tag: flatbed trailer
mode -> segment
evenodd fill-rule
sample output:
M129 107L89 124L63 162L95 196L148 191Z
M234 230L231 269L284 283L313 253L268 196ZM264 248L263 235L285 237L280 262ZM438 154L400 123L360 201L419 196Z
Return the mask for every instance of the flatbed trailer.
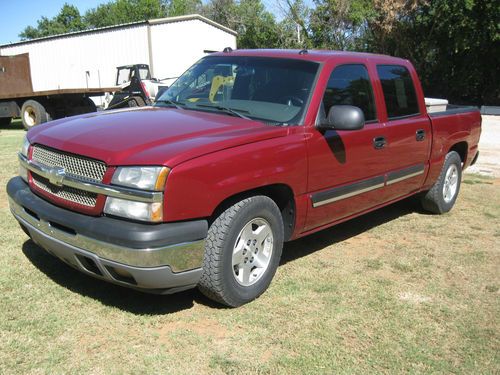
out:
M95 112L97 108L91 98L93 96L101 96L121 90L119 87L89 88L69 88L38 91L33 90L28 53L14 56L0 56L0 125L7 126L14 117L21 117L24 126L27 130L34 126L51 120L84 113Z

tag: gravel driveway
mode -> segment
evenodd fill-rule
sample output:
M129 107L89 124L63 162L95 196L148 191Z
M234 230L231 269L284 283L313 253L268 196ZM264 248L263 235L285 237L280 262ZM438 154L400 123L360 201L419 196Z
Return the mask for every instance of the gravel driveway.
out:
M482 175L500 178L500 116L484 116L483 114L482 131L479 146L480 155L475 165L466 169L466 173L477 173Z

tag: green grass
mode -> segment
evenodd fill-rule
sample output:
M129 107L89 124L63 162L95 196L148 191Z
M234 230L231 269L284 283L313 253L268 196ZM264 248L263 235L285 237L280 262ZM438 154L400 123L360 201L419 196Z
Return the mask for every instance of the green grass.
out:
M499 294L500 244L500 188L497 180L465 175L465 180L475 182L462 185L461 194L453 211L442 216L428 215L421 210L415 200L407 200L300 240L285 245L282 263L270 288L260 299L238 309L226 309L212 303L195 290L169 296L147 295L101 282L81 274L44 252L26 237L10 214L4 187L0 188L0 374L124 373L295 374L435 373L500 374ZM16 153L24 133L17 121L15 126L0 128L0 183L3 187L17 172Z

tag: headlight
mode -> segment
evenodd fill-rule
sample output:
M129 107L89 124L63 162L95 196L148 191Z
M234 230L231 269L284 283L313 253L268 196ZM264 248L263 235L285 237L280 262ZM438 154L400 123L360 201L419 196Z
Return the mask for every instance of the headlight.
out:
M25 136L23 140L23 142L21 146L20 152L23 156L27 157L28 156L28 152L30 144L26 136Z
M20 153L27 158L30 145L30 144L26 136L25 136L23 140L23 142L21 146ZM28 182L28 172L26 168L21 165L19 165L19 175L24 181Z
M112 178L111 184L113 184L145 190L162 191L166 182L166 178L170 170L165 167L118 167Z
M170 171L168 167L152 166L139 166L135 167L118 167L114 173L112 178L111 183L116 185L144 190L155 191L163 191L165 186L167 176ZM163 203L159 202L149 203L133 201L125 199L111 197L107 197L104 209L105 214L123 217L135 220L154 222L160 222L163 218Z
M122 199L111 197L107 197L104 212L108 214L142 221L157 222L162 221L163 217L163 206L161 202L149 203L139 202Z

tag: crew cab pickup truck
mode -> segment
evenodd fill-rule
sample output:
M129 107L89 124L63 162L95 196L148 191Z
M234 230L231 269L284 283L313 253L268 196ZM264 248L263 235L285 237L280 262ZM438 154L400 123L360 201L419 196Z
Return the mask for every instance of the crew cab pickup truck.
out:
M187 71L150 107L88 114L54 121L29 130L19 153L20 175L10 180L7 187L11 212L34 242L69 265L89 275L124 286L155 293L170 293L198 286L205 295L228 306L239 306L256 298L267 289L279 265L283 244L418 193L425 209L437 214L451 210L459 192L462 170L477 159L481 124L480 112L473 108L453 107L431 115L427 114L422 89L414 68L407 60L371 54L321 51L229 50L202 58Z

